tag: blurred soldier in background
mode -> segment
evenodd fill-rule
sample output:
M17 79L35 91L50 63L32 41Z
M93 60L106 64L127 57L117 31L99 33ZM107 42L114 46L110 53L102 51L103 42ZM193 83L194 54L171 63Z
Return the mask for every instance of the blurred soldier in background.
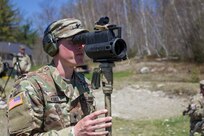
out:
M5 77L6 76L9 69L9 64L7 62L3 62L2 58L1 57L0 55L0 78Z
M1 56L0 56L0 75L1 75L1 73L3 72L3 62ZM1 76L0 76L1 77Z
M5 99L6 96L4 92L3 93L3 89L1 85L0 87L0 109L5 109L7 106Z
M190 118L190 136L194 136L195 133L199 133L202 135L200 136L204 136L204 80L201 80L200 83L200 93L191 99L189 104L187 108L183 111L183 115L188 115Z
M5 101L4 100L6 96L4 92L3 93L3 88L0 84L0 109L3 109L7 107L5 106L7 106ZM4 74L4 66L1 56L0 59L0 75L1 79Z
M16 72L20 74L28 73L30 70L31 66L31 62L30 57L26 54L25 50L25 46L21 45L19 48L19 53L13 57L13 65Z

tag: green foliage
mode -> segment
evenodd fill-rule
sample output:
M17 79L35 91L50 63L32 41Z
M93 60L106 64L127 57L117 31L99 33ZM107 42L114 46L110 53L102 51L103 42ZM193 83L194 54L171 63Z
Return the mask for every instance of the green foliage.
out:
M200 39L198 40L196 41L198 42L195 42L193 50L194 52L194 58L195 62L199 63L203 63L204 61L204 45L203 47L204 43L204 39Z
M118 72L114 72L113 75L114 78L120 79L131 76L132 74L132 72L130 71L120 71Z
M14 5L11 5L9 0L0 0L0 41L7 41L14 42L16 41L15 34L17 30L17 28L16 28L19 22L19 16L18 18L19 13L18 9L14 9L13 6Z
M44 65L35 65L37 66L32 66L30 71L34 71L42 67Z
M191 75L191 79L192 81L190 82L196 82L194 83L199 82L199 77L200 73L198 69L194 68L195 69L192 69Z
M9 0L0 0L0 41L13 42L24 43L22 44L29 45L31 48L33 44L34 44L38 37L37 32L37 31L31 29L31 27L32 23L27 21L27 23L21 26L19 21L23 19L20 17L20 13L19 9L15 8L11 3Z
M17 38L19 43L24 43L25 45L29 45L32 49L32 47L35 43L38 37L37 32L37 31L31 29L31 23L27 23L27 24L20 26L19 26L17 35L16 36L16 40Z
M166 57L165 51L163 47L161 47L159 51L159 55L162 57Z
M113 72L113 76L114 80L116 77L118 81L119 80L123 78L128 77L132 75L132 72L130 71L121 71L117 72ZM90 74L85 74L86 78L88 78L90 81L92 77L92 73L88 73Z
M89 74L85 74L85 77L90 80L91 80L92 76L92 73L87 73Z
M194 56L194 61L198 63L204 63L204 45L203 47L204 43L204 17L203 18L204 12L202 16L201 14L201 17L197 19L197 21L194 27L192 28L193 32L189 37L188 42L190 42L192 47L191 46Z

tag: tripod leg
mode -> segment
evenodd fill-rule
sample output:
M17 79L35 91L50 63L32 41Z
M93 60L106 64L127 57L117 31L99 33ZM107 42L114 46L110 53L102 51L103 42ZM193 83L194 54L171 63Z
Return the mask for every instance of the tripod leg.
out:
M111 96L113 89L113 73L112 69L114 65L114 63L102 63L100 66L103 77L102 85L103 85L102 87L104 95L105 103L105 107L108 111L109 112L105 115L107 116L111 116ZM112 136L112 127L106 128L107 132L108 131L110 132L105 136Z
M17 72L17 78L23 74L23 72L20 66L19 62L16 62Z
M4 87L0 86L0 98L3 98L3 88Z
M13 73L14 68L16 64L14 64L14 66L10 72L7 80L6 81L6 82L1 93L1 96L4 100L6 97L5 89L7 85L12 73Z

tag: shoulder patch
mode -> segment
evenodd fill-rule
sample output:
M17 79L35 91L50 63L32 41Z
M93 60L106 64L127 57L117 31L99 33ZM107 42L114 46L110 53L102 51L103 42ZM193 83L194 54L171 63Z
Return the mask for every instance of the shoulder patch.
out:
M8 103L8 109L10 110L17 106L21 105L22 103L23 105L22 93L10 99Z

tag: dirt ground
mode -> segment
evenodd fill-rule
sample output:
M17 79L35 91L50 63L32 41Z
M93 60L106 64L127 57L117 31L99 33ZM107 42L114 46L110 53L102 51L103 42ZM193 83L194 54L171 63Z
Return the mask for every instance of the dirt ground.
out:
M177 96L170 96L161 91L157 91L155 92L145 89L140 88L139 89L137 85L128 85L130 86L117 90L113 90L112 97L112 116L127 119L137 119L141 120L148 119L155 119L168 118L170 117L182 115L182 112L185 108L187 104L188 100L185 98ZM96 98L96 104L98 109L104 108L104 95L102 91L103 90L98 90L94 92L94 94Z
M114 68L115 71L132 70L135 74L132 81L131 77L126 80L122 80L119 84L115 86L112 95L112 116L118 117L126 119L137 119L141 120L148 119L163 119L175 116L179 116L182 115L182 111L187 107L189 101L189 97L184 97L179 94L191 92L193 94L198 92L194 91L198 89L198 84L191 88L190 81L188 84L187 78L195 75L193 70L198 68L202 69L202 67L196 65L190 64L162 62L142 62L134 63L133 61L127 62L128 61L117 64ZM102 90L95 90L94 94L96 98L96 104L99 109L104 107L104 95ZM148 77L144 80L148 80L151 82L156 79L158 81L156 86L164 86L165 91L161 89L155 90L155 88L148 87L144 87L143 77ZM150 72L142 74L141 75L140 70L145 67L148 67ZM142 86L133 81L141 80ZM169 91L173 91L171 90L176 90L174 94L169 94ZM168 83L168 88L165 87L164 82ZM147 74L152 74L152 76L147 76ZM174 85L169 83L179 83ZM203 76L202 74L201 80ZM116 86L120 86L119 88Z

